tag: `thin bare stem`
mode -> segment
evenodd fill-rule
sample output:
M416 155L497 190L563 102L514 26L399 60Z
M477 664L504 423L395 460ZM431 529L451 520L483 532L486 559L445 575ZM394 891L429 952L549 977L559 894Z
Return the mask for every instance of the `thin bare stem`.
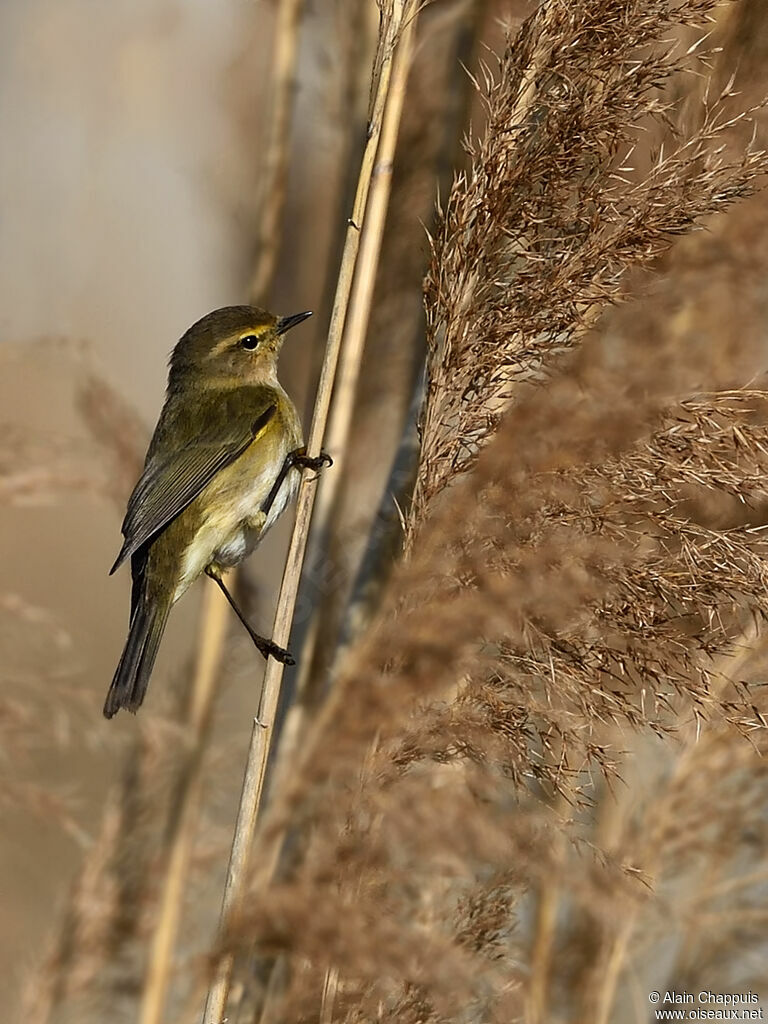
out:
M280 0L277 13L269 108L270 114L265 155L261 175L263 200L259 205L259 231L256 266L251 282L250 293L254 302L263 302L269 295L278 258L281 233L280 229L288 179L287 173L290 144L298 46L298 32L304 0Z
M319 454L327 420L360 243L360 238L382 127L392 73L392 59L408 5L407 0L392 0L383 12L376 62L377 75L367 143L364 151L352 215L348 227L315 408L307 448L310 455ZM231 913L242 897L253 832L263 790L266 765L283 674L283 665L270 658L267 665L258 714L254 722L222 902L220 928L225 932ZM315 494L313 482L305 476L299 489L296 516L278 601L273 631L274 642L284 645L288 642L307 541ZM218 1022L223 1018L234 958L228 954L221 958L207 998L203 1018L204 1024Z
M316 560L327 543L342 481L358 385L391 189L394 159L408 78L413 55L416 17L408 20L398 47L371 185L365 225L352 292L325 443L325 448L334 458L334 473L326 475L318 492L307 559ZM296 744L303 731L307 710L306 704L298 702L290 709L280 747L280 765L285 772L293 759ZM310 624L301 653L300 665L309 667L313 661L314 649L323 621L317 613Z
M210 731L211 713L221 657L229 619L229 607L217 588L210 586L206 590L201 627L201 635L192 689L188 723L191 747L188 764L182 778L182 788L169 842L168 857L155 927L149 948L146 974L140 1009L139 1024L161 1024L173 963L173 956L191 858L200 799L202 754Z
M323 323L333 307L337 283L337 265L341 258L346 236L346 219L354 198L357 182L357 156L364 142L370 104L369 91L372 65L379 33L379 12L375 3L360 3L351 13L345 8L339 15L339 34L344 36L344 56L339 61L339 68L344 80L338 104L342 112L339 125L340 139L335 149L338 166L343 169L342 180L335 196L332 239L328 248L329 256L323 284L320 307ZM316 383L319 379L324 353L319 346L314 346L310 355L309 384L305 419L309 420L313 414Z
M528 998L528 1011L531 1024L545 1024L548 1019L548 996L550 984L550 975L562 885L561 871L552 871L543 881L538 890L531 953L530 984ZM565 862L566 850L565 835L561 832L555 836L554 862L561 865ZM555 799L555 814L564 815L568 806L566 799L561 793Z

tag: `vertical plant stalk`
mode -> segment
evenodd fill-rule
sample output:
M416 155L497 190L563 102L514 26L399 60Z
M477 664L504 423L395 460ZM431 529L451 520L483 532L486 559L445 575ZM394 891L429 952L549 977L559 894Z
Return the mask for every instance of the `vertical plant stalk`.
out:
M390 570L402 548L404 517L409 506L416 478L420 451L420 442L417 426L425 395L424 354L414 352L414 374L411 398L398 447L371 526L362 557L350 589L329 671L331 677L352 640L371 617L388 578ZM490 0L470 0L458 14L460 19L453 60L454 72L449 83L446 121L443 141L437 153L435 177L438 183L438 195L445 195L450 188L452 179L466 157L463 143L464 133L469 127L472 104L477 94L472 77L466 72L459 74L459 68L468 69L477 66L484 36L483 31L491 4ZM453 19L458 15L455 11L447 15Z
M358 4L352 16L345 8L339 15L342 22L336 35L344 41L345 57L342 67L344 83L340 101L342 114L340 127L339 166L343 169L334 202L333 229L328 251L329 256L323 282L321 306L323 322L329 317L334 303L338 277L338 267L343 251L347 228L347 218L354 201L359 169L359 157L364 148L373 98L371 91L371 72L380 32L380 12L376 3L367 2ZM309 637L317 628L318 614L314 611L306 624L295 631L293 643L298 650L297 667L290 680L290 692L282 703L276 725L278 734L275 741L282 751L289 719L297 702L312 700L317 680L313 661L305 657L305 648L311 652L314 648L314 637ZM313 346L308 377L307 400L304 421L309 422L313 414L315 397L325 352L318 346ZM319 556L313 529L305 559L303 587L311 580Z
M599 986L594 1017L596 1024L609 1024L621 975L626 963L631 941L634 934L639 916L639 904L635 904L625 912L621 923L610 942L605 959ZM713 694L721 694L731 680L737 679L744 664L752 657L760 632L758 621L754 618L744 628L742 636L731 654L719 657L713 668ZM687 723L680 731L681 752L671 778L667 785L670 790L674 787L675 781L688 770L688 764L702 739L700 723L697 719L692 723ZM655 885L663 844L652 839L648 845L651 852L646 862L641 864L643 873L651 885ZM666 822L665 818L656 828L658 833ZM710 724L706 731L711 733L714 727Z
M371 69L379 33L379 18L376 6L372 4L358 6L355 22L350 23L350 33L358 33L351 46L355 49L353 66L347 71L347 86L345 100L351 123L345 132L343 153L347 166L337 197L337 227L330 250L334 255L334 262L329 261L329 273L323 289L323 308L332 309L337 281L335 270L336 253L341 254L346 230L344 222L357 185L355 156L361 139L365 139L365 129L373 96L368 97ZM316 633L320 616L316 610L310 618L305 630L297 636L298 652L297 669L292 681L295 695L291 703L291 713L297 701L310 697L315 680L313 652L316 648ZM327 547L317 542L317 524L321 516L318 508L314 514L314 524L309 539L305 560L310 574ZM317 349L310 377L310 400L314 399L314 382L319 379L321 360L325 355ZM285 741L283 733L288 723L278 722L281 751ZM333 455L333 446L326 437L326 447ZM322 485L317 499L322 502L324 489ZM312 415L312 408L308 408L307 419Z
M413 14L404 27L395 58L389 97L387 101L372 179L365 221L344 335L344 344L340 356L331 412L324 446L334 458L334 470L325 477L318 493L307 558L316 561L328 540L341 486L364 348L370 316L380 254L391 190L394 160L408 77L413 55L417 15ZM280 773L287 772L304 727L307 711L305 703L298 702L289 710L280 744ZM323 618L317 613L312 617L299 660L299 666L311 666Z
M372 99L370 95L371 69L378 40L380 19L377 5L371 2L357 4L353 12L344 10L342 16L346 30L344 40L346 52L340 66L345 79L339 102L342 113L341 139L336 147L339 168L342 168L340 185L334 198L333 230L328 250L329 256L323 282L320 309L324 322L333 307L338 277L336 268L343 252L346 235L346 218L353 203L358 179L357 158L364 144ZM320 375L324 353L319 346L313 346L310 356L309 385L304 419L308 422L313 414L316 385Z
M187 724L191 746L187 765L181 777L177 808L170 823L167 844L167 859L157 917L149 949L147 970L140 1007L139 1024L161 1024L173 965L173 957L191 859L201 794L202 755L209 737L216 686L230 614L228 604L217 588L207 587L201 617L201 636L187 715ZM249 289L254 302L266 301L273 280L279 252L280 224L284 207L291 131L299 29L303 0L280 0L276 20L269 125L262 177L257 264Z
M530 962L530 981L528 997L528 1014L531 1024L546 1024L548 1017L548 999L550 987L550 977L562 886L561 873L566 854L565 837L559 832L555 837L554 863L559 865L560 871L553 871L538 888ZM555 815L562 816L567 812L568 803L564 795L560 793L554 802Z
M222 650L227 631L229 608L218 588L210 587L206 589L201 624L202 633L199 645L187 722L190 746L187 765L182 774L178 799L178 808L171 823L167 849L167 857L157 918L150 945L138 1024L161 1024L173 965L173 956L191 858L200 799L202 754L210 731L211 713Z
M262 176L262 201L258 204L259 230L256 267L251 281L250 294L253 301L257 303L267 300L271 289L278 257L281 234L281 225L288 181L288 166L297 62L299 27L304 0L280 0L275 27L275 41L269 107L270 114Z
M382 20L375 66L374 98L367 142L363 155L352 214L347 231L314 413L307 448L309 455L319 455L325 430L361 237L365 230L363 223L392 75L394 52L409 0L392 0L382 11ZM273 659L268 660L258 713L254 720L243 785L222 901L220 931L225 936L230 916L243 895L250 848L263 789L267 760L275 719L284 666ZM275 642L284 647L288 642L315 495L314 481L304 477L299 489L295 521L279 595L272 636ZM233 957L228 952L220 958L207 998L203 1018L204 1024L218 1024L223 1018L233 966Z

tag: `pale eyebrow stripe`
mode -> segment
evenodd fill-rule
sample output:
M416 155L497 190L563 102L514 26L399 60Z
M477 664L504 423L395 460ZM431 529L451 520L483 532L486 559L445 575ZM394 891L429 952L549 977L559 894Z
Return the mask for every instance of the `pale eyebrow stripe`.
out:
M237 336L238 340L249 335L253 335L260 336L268 329L268 325L261 325L242 330ZM228 336L215 345L206 358L210 358L215 355L220 353L222 350L230 345L232 340L232 336Z

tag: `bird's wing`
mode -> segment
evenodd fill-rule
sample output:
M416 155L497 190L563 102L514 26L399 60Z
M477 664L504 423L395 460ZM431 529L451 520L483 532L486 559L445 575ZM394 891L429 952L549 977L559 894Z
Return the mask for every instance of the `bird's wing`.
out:
M277 410L277 396L270 387L246 387L229 394L212 392L208 396L194 400L190 424L179 424L179 410L171 410L159 423L144 470L129 500L122 530L125 540L110 574L125 560L158 534L194 500L218 472L236 460L267 428ZM194 438L172 452L163 440L175 420L181 428L181 436ZM198 432L189 429L193 422Z

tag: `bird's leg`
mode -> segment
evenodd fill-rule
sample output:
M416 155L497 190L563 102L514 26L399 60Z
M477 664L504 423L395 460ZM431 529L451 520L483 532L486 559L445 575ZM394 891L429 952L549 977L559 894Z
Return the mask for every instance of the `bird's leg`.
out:
M323 451L318 457L310 457L306 455L306 447L301 447L291 452L287 455L275 481L261 508L264 515L268 515L284 481L290 471L293 467L308 468L318 472L326 465L330 467L333 463L332 457Z
M223 581L214 569L210 567L204 571L219 587L259 651L265 659L271 656L281 663L290 666L294 665L295 661L288 651L270 640L256 633L244 616Z

